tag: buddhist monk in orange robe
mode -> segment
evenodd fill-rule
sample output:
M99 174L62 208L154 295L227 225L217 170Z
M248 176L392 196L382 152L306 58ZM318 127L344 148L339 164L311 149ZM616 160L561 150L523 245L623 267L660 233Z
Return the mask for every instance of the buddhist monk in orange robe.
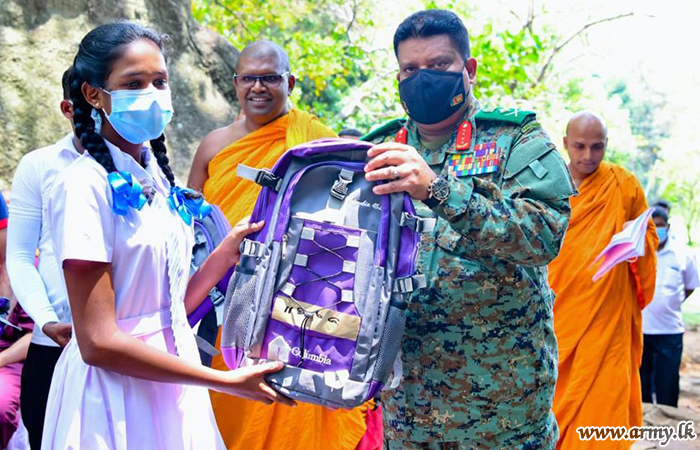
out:
M642 425L642 407L639 371L642 353L641 309L652 300L654 291L657 238L654 226L650 220L645 237L645 254L634 263L622 262L595 283L592 278L600 264L592 262L610 242L613 235L621 231L626 222L636 219L648 209L643 189L634 175L616 164L603 162L607 141L607 130L602 118L590 112L581 112L573 116L568 125L564 145L570 156L569 168L580 194L571 198L572 211L568 229L560 254L549 266L549 282L556 295L554 307L554 325L559 347L559 370L553 408L561 432L557 449L628 449L633 441L581 441L576 431L578 427L595 426L629 427Z
M223 128L213 131L204 139L195 156L188 181L189 187L202 191L208 201L219 206L232 225L251 214L260 189L255 183L236 177L236 166L240 163L256 168L270 168L286 150L296 145L320 138L335 137L335 133L310 114L289 107L288 96L295 86L295 79L290 73L289 59L284 51L273 42L259 41L246 47L239 55L234 82L242 111L242 118ZM371 404L351 410L330 410L320 406L300 403L294 408L277 403L269 406L248 400L211 391L211 398L214 411L220 431L228 449L234 450L354 450L366 432L365 416ZM217 355L212 361L212 367L221 370L228 370L221 356ZM220 348L221 331L215 345Z

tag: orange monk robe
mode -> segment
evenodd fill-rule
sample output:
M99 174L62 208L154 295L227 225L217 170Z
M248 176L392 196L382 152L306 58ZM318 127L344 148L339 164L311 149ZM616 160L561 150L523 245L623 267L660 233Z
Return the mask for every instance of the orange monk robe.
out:
M628 263L621 263L596 282L591 280L599 264L591 265L593 261L609 243L614 234L622 230L625 222L635 219L648 208L642 187L631 173L616 165L603 162L597 171L584 180L579 189L579 195L571 199L571 217L560 255L549 265L549 281L556 295L554 306L554 325L559 347L559 371L553 408L560 430L558 449L621 449L630 447L630 441L581 441L575 429L582 426L642 426L642 407L639 371L642 353L641 309L638 303L636 285ZM645 256L636 260L645 306L652 300L654 294L657 236L651 219L645 238Z
M208 202L218 205L231 224L235 225L239 220L251 214L261 187L250 181L236 176L236 168L239 163L256 168L271 168L286 150L296 145L317 139L337 136L333 131L321 123L317 118L303 111L292 109L289 113L269 123L263 127L224 148L208 163L208 178L203 188L203 193Z
M333 411L319 406L300 403L294 408L276 404L271 406L211 391L212 404L219 428L228 449L249 450L353 450L366 432L364 406L350 411L342 410ZM203 188L203 193L208 201L219 206L232 225L251 214L260 189L258 185L250 181L236 177L236 166L240 163L256 168L271 168L286 150L298 144L325 137L336 137L335 133L312 116L302 111L292 109L289 113L224 148L210 162L208 168L209 177ZM217 355L212 362L212 367L221 370L228 370L221 356ZM220 332L216 342L220 349Z

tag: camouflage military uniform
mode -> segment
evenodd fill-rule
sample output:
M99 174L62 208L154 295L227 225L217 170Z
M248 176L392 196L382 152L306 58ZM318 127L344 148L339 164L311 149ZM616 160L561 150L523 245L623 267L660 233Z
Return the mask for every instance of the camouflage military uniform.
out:
M417 271L426 275L428 287L413 293L407 312L407 322L403 345L404 378L397 391L386 391L383 396L386 436L390 449L553 449L559 433L551 409L557 372L557 345L553 329L553 294L548 285L546 265L558 255L570 214L569 197L576 191L565 164L549 138L536 121L534 113L497 110L470 115L472 135L469 153L481 144L495 144L501 150L497 171L483 175L454 176L447 161L460 156L455 148L456 132L439 150L429 151L421 145L415 125L407 121L407 143L415 147L435 172L448 179L452 192L445 203L432 209L415 200L419 215L438 217L436 230L422 239ZM374 142L392 140L399 127L395 123L369 135Z

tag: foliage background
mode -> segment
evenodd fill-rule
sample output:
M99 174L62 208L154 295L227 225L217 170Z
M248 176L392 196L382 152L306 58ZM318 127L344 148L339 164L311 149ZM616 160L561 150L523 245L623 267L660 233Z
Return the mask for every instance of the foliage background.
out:
M674 203L673 219L677 232L692 242L697 241L697 225L700 218L700 155L696 132L678 128L684 116L677 103L680 97L655 84L647 60L635 61L635 56L616 49L614 40L633 29L640 34L661 25L667 13L677 23L679 16L700 13L700 7L688 12L673 0L661 6L649 1L622 0L611 4L597 0L544 1L540 0L475 3L451 0L410 0L399 2L391 0L193 0L194 18L221 33L239 49L258 39L272 39L288 51L299 88L292 98L296 105L313 113L336 130L349 126L365 131L388 119L403 115L398 102L395 59L392 46L393 30L409 13L426 8L447 8L459 13L470 31L472 54L479 62L475 92L483 105L533 109L558 144L568 118L576 110L590 109L598 112L608 120L610 141L607 158L632 170L644 185L650 202L662 196ZM606 53L631 60L627 64L632 70L615 70Z

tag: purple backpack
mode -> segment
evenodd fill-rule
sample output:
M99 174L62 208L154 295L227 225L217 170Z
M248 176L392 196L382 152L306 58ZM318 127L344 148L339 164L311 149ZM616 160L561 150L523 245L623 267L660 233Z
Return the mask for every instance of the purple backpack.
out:
M297 146L285 153L270 172L238 165L237 174L263 185L252 215L252 221L265 220L265 228L241 244L242 257L229 284L226 295L221 347L224 359L231 369L261 360L279 360L287 363L283 370L267 376L267 381L280 392L298 400L327 406L351 408L370 400L387 384L393 370L395 384L400 378L399 350L404 329L407 294L426 284L424 278L414 275L414 261L418 251L419 231L430 231L435 220L417 217L411 200L405 193L377 196L371 191L374 184L365 180L364 168L371 143L339 139L324 139Z
M223 315L224 297L231 275L232 269L212 289L207 297L188 317L189 324L193 327L199 322L196 338L200 353L200 357L204 365L210 366L212 356L218 353L214 346L219 326L222 322ZM228 234L231 228L230 224L218 206L211 204L212 210L204 219L195 218L193 223L195 241L192 251L190 275L194 274L199 267Z

